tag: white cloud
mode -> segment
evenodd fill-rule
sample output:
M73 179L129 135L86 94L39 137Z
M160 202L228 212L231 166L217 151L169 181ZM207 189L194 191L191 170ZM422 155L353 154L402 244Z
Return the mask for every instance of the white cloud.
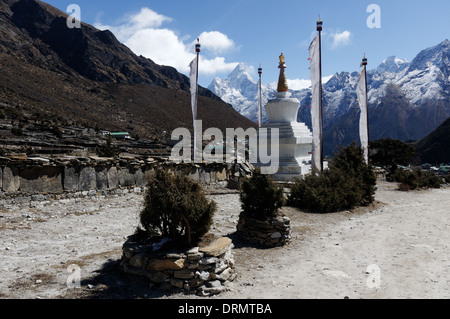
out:
M179 71L185 73L189 73L189 64L195 56L194 49L195 41L183 42L191 38L184 36L182 39L177 33L170 29L160 27L166 22L172 21L171 18L159 14L148 8L142 8L139 13L126 15L123 19L122 23L116 26L104 25L99 22L94 26L102 30L108 29L115 34L118 39L138 55L142 55L153 60L156 64L166 65L174 67ZM199 72L202 74L212 74L232 71L238 63L227 63L225 58L218 55L227 51L234 47L234 42L226 35L217 31L202 32L199 36L202 48L201 62L199 66Z
M132 49L134 53L147 57L154 61L156 63L162 65L169 65L178 69L182 72L187 72L190 61L194 58L194 54L187 51L187 49L184 43L180 41L176 34L172 30L166 29L153 29L147 28L136 32L124 42L125 45Z
M295 90L299 90L306 89L310 87L311 87L311 80L301 79L289 79L287 80L289 89Z
M165 21L169 22L173 19L159 14L148 8L142 8L139 13L135 14L127 14L124 18L120 19L125 22L117 26L104 25L99 22L95 23L94 26L99 29L103 30L107 29L115 34L119 41L124 42L134 34L139 31L148 28L157 28L161 26Z
M332 48L336 48L340 46L349 44L350 43L351 33L350 31L342 31L344 32L340 32L331 34L331 35L333 39Z
M208 75L213 75L216 73L229 73L234 70L238 63L230 63L226 62L224 57L216 57L213 59L208 59L201 57L200 59L199 72Z
M235 46L234 42L226 35L220 32L216 31L212 31L208 32L204 32L200 34L199 38L202 43L202 47L203 49L212 51L214 53L221 53L227 51Z
M311 80L309 79L287 79L289 89L294 90L301 90L311 88ZM332 75L328 76L322 77L322 84L326 84L333 76L334 75ZM275 90L277 86L277 82L274 82L270 84Z

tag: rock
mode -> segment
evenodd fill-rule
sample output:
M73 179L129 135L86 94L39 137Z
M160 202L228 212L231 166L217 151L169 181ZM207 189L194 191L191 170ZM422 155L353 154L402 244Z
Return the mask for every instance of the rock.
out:
M171 281L170 282L172 286L179 288L183 288L184 286L184 280L175 278L171 278Z
M189 281L189 286L195 288L200 286L205 282L199 278L194 278Z
M233 270L230 268L226 268L224 271L219 274L214 274L214 278L221 281L225 281L230 279L233 274Z
M88 191L96 188L96 175L95 168L91 167L85 167L80 171L79 184L79 188L82 192L83 190Z
M198 252L194 254L188 254L188 257L187 257L189 261L194 261L201 260L203 258L204 254L205 253L199 252Z
M199 262L199 264L203 265L207 265L214 264L217 262L218 262L218 258L214 257L208 257L201 259Z
M200 280L207 281L209 279L210 275L210 273L206 271L197 271L196 274Z
M280 232L276 232L272 234L271 237L273 239L277 239L282 237L282 236Z
M199 251L199 247L194 247L192 248L185 253L189 254L197 254Z
M211 281L207 282L197 290L197 295L202 296L208 296L214 294L218 294L225 291L226 289L221 283L219 280L214 280L216 281Z
M104 167L96 167L96 189L99 190L104 190L108 189L108 184L107 169Z
M200 179L199 174L199 170L193 168L188 174L187 172L187 177L193 180L198 182Z
M200 182L204 184L209 184L211 180L210 175L209 169L205 168L201 168L200 171Z
M186 260L184 259L170 260L172 259L161 259L159 260L151 260L148 262L147 269L150 270L160 271L165 270L180 270L186 267Z
M212 280L214 281L209 281L205 283L206 288L214 288L221 287L222 285L220 281L218 280Z
M221 273L221 272L225 270L228 266L227 262L221 259L218 263L216 263L212 270L215 274Z
M227 177L226 170L224 167L221 171L217 171L216 174L216 180L219 181L225 181Z
M132 172L127 168L121 168L118 172L119 185L123 187L126 187L136 185L135 180L135 178Z
M19 170L20 186L20 191L27 193L43 192L60 193L63 191L62 185L62 170L60 167L48 166L33 166L31 167L26 167Z
M116 167L112 167L108 169L107 174L108 188L111 189L115 189L117 188L119 184L119 180L117 168Z
M187 267L189 269L193 269L191 270L198 269L199 267L199 265L198 261L190 261Z
M216 240L207 246L199 248L201 253L202 251L205 255L215 257L219 256L223 254L229 250L232 243L231 239L227 237L223 237Z
M194 278L195 274L194 272L188 269L182 269L184 270L174 271L174 276L175 278L184 279L190 279Z
M144 271L143 274L146 278L148 278L151 282L156 283L162 283L171 276L168 276L170 275L157 271Z
M19 190L20 186L20 181L18 171L19 170L15 167L9 167L7 166L3 168L2 185L3 191L9 193L17 192Z
M186 255L182 253L167 253L165 256L166 258L171 259L185 259L186 257Z
M139 268L143 268L144 266L146 255L147 254L141 253L135 255L129 260L129 264L134 267Z
M145 176L143 171L141 169L137 169L134 174L135 180L135 185L139 187L146 186L147 180Z

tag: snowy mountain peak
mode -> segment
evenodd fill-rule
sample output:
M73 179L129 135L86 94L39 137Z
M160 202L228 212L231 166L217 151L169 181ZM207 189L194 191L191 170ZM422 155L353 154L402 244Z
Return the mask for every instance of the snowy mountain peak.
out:
M242 86L242 84L249 84L245 82L247 82L251 83L256 84L256 83L253 79L248 70L248 67L243 63L239 63L235 68L229 75L227 79L235 88L238 88Z
M435 46L429 48L422 51L415 57L411 63L410 70L425 70L429 68L429 63L430 63L438 67L444 66L448 67L449 60L450 56L450 41L447 39Z
M394 56L391 56L386 59L377 67L376 71L381 72L393 72L397 73L409 66L409 62L405 59L405 60L400 59Z

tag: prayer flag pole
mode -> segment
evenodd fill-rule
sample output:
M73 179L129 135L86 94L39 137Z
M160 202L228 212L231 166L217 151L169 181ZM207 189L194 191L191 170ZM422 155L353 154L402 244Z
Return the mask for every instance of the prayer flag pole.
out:
M261 64L258 69L259 78L258 89L258 124L259 128L261 128L262 122L262 83L261 74L262 76L262 71Z
M317 28L318 34L312 42L309 48L310 56L310 68L312 87L312 92L311 113L313 137L312 146L312 169L313 173L323 172L323 122L322 99L322 87L321 42L321 34L323 22L319 17L317 24Z

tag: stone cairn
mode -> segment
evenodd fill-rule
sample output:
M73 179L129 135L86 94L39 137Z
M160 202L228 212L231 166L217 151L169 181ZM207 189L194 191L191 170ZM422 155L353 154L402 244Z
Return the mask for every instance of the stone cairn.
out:
M225 282L234 280L236 276L234 269L234 261L232 253L233 244L230 238L224 237L217 239L205 246L195 247L185 251L179 251L163 252L159 250L155 250L155 246L143 245L130 236L123 246L123 254L121 264L121 269L126 273L146 277L153 285L157 285L161 289L165 290L176 289L181 289L188 293L195 293L200 296L207 296L220 293L226 290Z
M290 242L291 238L291 233L290 218L279 213L272 218L265 220L260 220L245 216L245 214L241 213L239 219L237 227L238 234L247 242L257 245L269 248L278 247L282 246Z

